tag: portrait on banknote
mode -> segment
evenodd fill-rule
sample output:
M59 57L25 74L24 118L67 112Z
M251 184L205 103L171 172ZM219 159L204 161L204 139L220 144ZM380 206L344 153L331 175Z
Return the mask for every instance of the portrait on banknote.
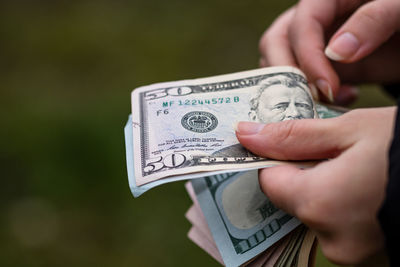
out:
M307 89L307 85L295 75L290 73L272 77L260 81L258 88L251 98L249 104L250 105L248 115L250 121L258 122L267 124L281 121L314 118L316 114L313 100ZM254 156L252 153L246 150L239 144L235 144L222 149L213 153L213 156L222 157L232 156L243 157L249 157Z
M309 118L314 118L314 106L311 95L308 92L305 85L293 75L289 74L266 79L260 82L259 88L251 99L249 104L251 105L249 115L250 120L263 123L269 123L290 120Z
M261 192L258 181L258 170L243 172L228 173L204 177L203 179L195 179L191 181L196 197L210 228L211 232L226 265L229 266L238 266L264 251L290 232L300 224L300 221L274 206L265 195Z
M221 190L217 191L219 202L217 202L226 224L229 229L238 228L236 229L245 230L250 229L263 222L266 218L271 216L277 210L263 193L260 188L258 181L258 176L257 171L248 171L250 172L245 172L240 176L235 177L235 179L228 180L223 184L221 186Z

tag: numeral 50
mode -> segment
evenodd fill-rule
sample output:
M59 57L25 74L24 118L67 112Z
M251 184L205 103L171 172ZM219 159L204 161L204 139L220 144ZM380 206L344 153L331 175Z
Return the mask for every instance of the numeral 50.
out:
M146 101L160 98L168 96L168 95L173 96L180 96L187 95L192 93L192 89L189 87L174 87L172 88L166 88L168 89L163 88L149 91L144 93L144 96Z
M169 168L176 168L180 166L186 162L186 158L185 155L178 153L174 153L168 155L163 158L162 156L157 157L148 159L145 162L145 166L144 171L147 175L148 174L158 171L166 167Z

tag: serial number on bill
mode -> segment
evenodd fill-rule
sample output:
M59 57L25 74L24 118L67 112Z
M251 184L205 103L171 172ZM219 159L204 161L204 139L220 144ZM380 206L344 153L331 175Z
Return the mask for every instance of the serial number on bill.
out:
M173 105L177 105L181 106L185 105L187 106L206 105L225 104L234 103L238 103L240 99L239 99L238 95L234 97L223 97L207 99L202 100L194 99L190 99L174 101L163 102L163 107L169 107Z

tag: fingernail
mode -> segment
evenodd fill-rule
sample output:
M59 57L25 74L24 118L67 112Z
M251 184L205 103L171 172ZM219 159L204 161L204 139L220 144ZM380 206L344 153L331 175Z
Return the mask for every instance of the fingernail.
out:
M338 37L330 44L328 46L325 50L325 55L329 58L335 61L339 61L350 58L356 53L360 46L360 42L359 41L353 34L349 32L345 32Z
M236 121L232 123L232 127L236 133L238 130L238 124L240 123Z
M236 126L235 130L238 134L245 135L253 135L258 133L264 128L265 124L258 123L254 122L240 122L236 124Z
M312 96L315 101L319 101L319 98L318 91L315 85L311 83L309 85L310 91Z
M259 61L259 65L262 69L263 68L268 66L267 62L264 58L260 58Z
M348 105L352 103L358 97L359 93L359 88L355 86L350 86L346 88L348 89L346 90L339 90L339 92L337 96L335 98L335 104L344 105Z
M350 86L348 90L349 90L348 93L348 95L356 97L358 96L360 91L359 87L355 86Z
M334 102L333 96L332 89L328 82L326 80L322 79L317 79L315 83L316 85L322 93L326 96L328 100L332 103Z
M359 87L355 86L354 86L350 87L350 89L351 92L354 96L358 96L360 92L360 91Z

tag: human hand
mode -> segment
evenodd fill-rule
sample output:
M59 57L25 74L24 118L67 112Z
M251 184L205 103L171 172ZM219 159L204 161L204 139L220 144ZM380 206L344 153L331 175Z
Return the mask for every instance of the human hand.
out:
M356 264L377 252L383 247L383 237L377 219L377 212L384 199L388 170L388 149L391 138L395 112L395 108L377 108L351 111L339 117L331 119L312 119L294 120L264 125L252 122L240 122L237 127L236 135L241 144L255 154L260 156L282 160L298 160L327 159L308 169L301 169L291 166L281 166L260 170L259 181L262 190L276 206L299 218L302 222L315 231L324 255L331 261L342 264Z
M400 49L400 34L396 31L400 30L400 0L378 0L374 1L348 0L323 1L317 0L302 0L295 6L285 12L269 27L261 38L259 48L261 53L260 66L279 65L289 65L296 66L303 70L310 82L317 87L328 100L342 103L354 98L356 93L352 84L363 82L391 83L400 81ZM330 38L328 46L325 38ZM336 62L331 62L329 58Z

